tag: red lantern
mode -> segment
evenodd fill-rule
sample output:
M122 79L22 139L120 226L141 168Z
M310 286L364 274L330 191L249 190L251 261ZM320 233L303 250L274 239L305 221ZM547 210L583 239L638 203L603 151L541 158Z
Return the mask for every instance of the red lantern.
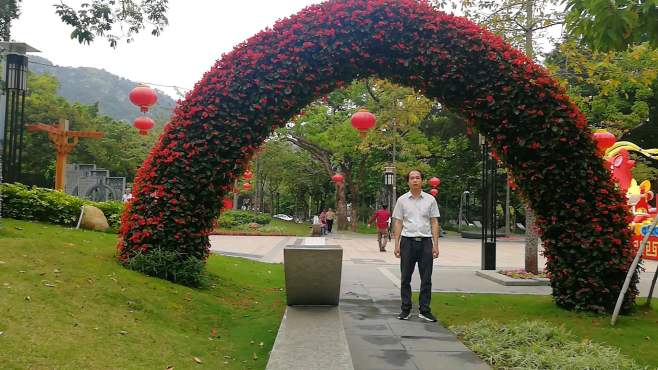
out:
M222 203L222 208L225 209L232 209L233 207L233 203L231 199L227 197L224 197Z
M343 182L344 180L344 178L342 174L338 173L335 173L331 178L334 183L338 184Z
M440 185L441 181L440 179L436 177L433 177L429 179L428 182L429 185L434 188L438 187Z
M135 128L139 130L140 135L147 135L149 130L154 127L154 121L150 118L145 116L141 116L136 118L133 124Z
M604 154L606 149L610 148L611 146L615 144L616 140L615 136L611 133L605 130L598 130L593 134L593 138L596 143L598 151L602 155Z
M244 172L243 177L245 180L249 180L253 177L253 173L249 170L248 170Z
M154 105L157 101L157 96L154 90L144 84L140 84L132 90L129 94L129 98L131 102L135 105L139 106L142 112L147 112L150 106Z
M376 119L374 115L366 110L362 109L355 113L351 117L351 123L353 127L359 131L359 136L363 139L366 135L366 131L374 127L376 123Z
M438 189L434 188L433 187L430 191L430 194L435 197L438 195L439 191Z
M252 187L253 186L249 183L247 182L243 184L243 189L247 191L249 191Z

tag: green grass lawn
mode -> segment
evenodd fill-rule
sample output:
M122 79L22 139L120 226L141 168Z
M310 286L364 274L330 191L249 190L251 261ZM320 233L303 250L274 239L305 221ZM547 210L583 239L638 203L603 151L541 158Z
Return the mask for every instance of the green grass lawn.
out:
M193 289L143 275L123 268L114 259L116 235L76 230L45 224L3 219L0 229L0 369L165 369L170 366L176 369L246 369L264 369L285 308L283 269L281 264L266 264L235 258L210 256L207 266L210 277L209 287L202 289Z
M558 308L549 296L511 295L434 293L432 297L432 310L445 326L462 325L484 319L488 319L502 323L508 323L529 320L542 320L558 326L562 326L583 340L587 339L619 348L622 353L642 364L658 369L658 301L654 301L653 309L646 309L641 305L631 316L621 316L615 327L610 326L610 315L597 315L589 313L577 313ZM637 304L644 304L641 299Z

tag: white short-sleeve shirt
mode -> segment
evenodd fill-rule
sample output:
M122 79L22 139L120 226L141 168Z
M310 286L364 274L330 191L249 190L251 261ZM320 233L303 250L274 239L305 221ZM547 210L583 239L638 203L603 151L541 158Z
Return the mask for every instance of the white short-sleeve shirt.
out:
M438 206L435 198L431 195L421 191L420 197L413 197L412 193L408 192L399 197L395 206L392 217L402 221L402 230L401 235L407 237L432 237L430 219L434 217L440 217Z

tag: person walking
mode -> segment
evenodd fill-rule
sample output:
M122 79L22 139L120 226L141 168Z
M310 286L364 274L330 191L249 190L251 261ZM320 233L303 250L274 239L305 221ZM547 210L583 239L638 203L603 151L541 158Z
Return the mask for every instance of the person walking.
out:
M407 180L410 190L398 198L392 217L395 240L395 257L400 258L401 280L401 311L397 319L406 320L411 316L412 303L411 298L411 279L417 263L421 281L421 285L419 297L419 318L426 321L433 322L437 321L430 309L433 262L439 255L438 237L439 231L438 217L440 216L436 199L431 195L422 191L423 175L419 170L411 170L407 175Z
M319 220L321 224L321 235L323 236L327 234L326 214L326 213L324 209L323 209L320 214L319 216Z
M391 215L387 208L386 204L382 204L381 208L375 212L369 221L367 226L370 228L372 222L376 220L377 232L377 239L380 251L380 252L384 252L387 250L385 248L387 243L389 219L390 219Z
M332 231L333 223L335 216L336 216L334 211L333 211L330 207L326 213L326 217L327 229L328 233L331 233Z

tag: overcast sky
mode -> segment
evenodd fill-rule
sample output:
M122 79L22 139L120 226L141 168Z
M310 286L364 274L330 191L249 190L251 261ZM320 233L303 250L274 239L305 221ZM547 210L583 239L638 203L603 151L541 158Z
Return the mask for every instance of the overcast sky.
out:
M113 50L105 39L99 39L90 45L81 45L70 38L71 29L59 20L52 5L57 0L22 0L21 17L12 25L12 41L25 42L41 51L38 55L45 57L57 65L78 67L83 66L104 69L114 74L136 81L191 88L223 53L230 51L235 45L274 23L278 19L292 15L307 6L322 1L318 0L169 0L169 25L159 38L151 36L148 32L135 38L135 42L130 44L121 43ZM75 5L81 0L66 0L66 4ZM172 89L160 88L172 94Z

